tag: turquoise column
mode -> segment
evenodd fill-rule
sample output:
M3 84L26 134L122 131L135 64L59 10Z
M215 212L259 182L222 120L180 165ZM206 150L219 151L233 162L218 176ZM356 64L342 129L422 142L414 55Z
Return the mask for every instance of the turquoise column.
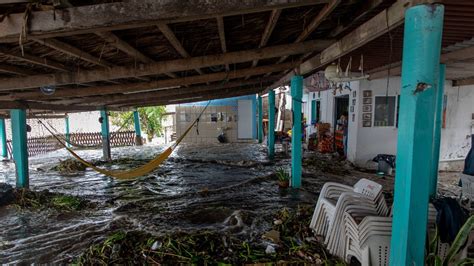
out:
M436 100L435 123L434 136L433 141L432 166L432 173L430 181L430 191L429 193L430 197L435 197L437 193L437 185L439 165L440 148L441 140L442 114L443 110L443 106L444 88L445 80L446 64L440 64L439 70L439 74L438 89L436 92Z
M261 143L262 143L263 139L263 105L261 96L259 94L258 99L258 142Z
M302 105L303 83L303 76L293 76L291 79L291 89L292 103L293 117L292 138L292 142L291 157L292 161L291 174L291 186L294 188L301 188L302 162Z
M134 118L135 134L136 132L135 144L139 146L142 145L143 145L141 130L140 122L139 113L136 109L133 113Z
M103 155L103 159L106 160L111 160L110 136L109 123L108 114L106 109L104 109L100 111L101 121L101 131L102 137Z
M65 118L65 133L66 143L67 147L71 147L70 142L70 129L69 118L67 115Z
M0 118L0 134L1 154L3 158L7 158L8 157L7 146L7 142L6 129L5 120L4 118Z
M22 109L14 109L10 111L11 122L12 138L13 161L14 159L16 170L16 188L28 188L29 186L28 156L27 140L26 121L26 111Z
M405 14L405 22L402 67L401 96L399 117L398 142L396 164L397 168L395 180L394 210L393 216L390 261L390 265L424 265L425 242L427 230L427 223L429 188L432 171L430 159L432 159L436 106L437 102L438 80L444 10L444 5L433 4L435 5L420 5L409 8Z
M268 115L268 134L267 138L268 146L268 156L271 160L272 159L274 158L275 150L275 145L274 147L275 139L275 94L274 90L270 90L268 94L268 106L269 110Z

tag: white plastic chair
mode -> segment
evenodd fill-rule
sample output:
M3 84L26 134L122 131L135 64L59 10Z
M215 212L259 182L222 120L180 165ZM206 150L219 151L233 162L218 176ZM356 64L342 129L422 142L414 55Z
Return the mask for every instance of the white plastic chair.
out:
M462 197L467 198L468 198L471 203L474 202L474 176L463 174L461 173L460 177L462 184L461 193L462 191Z
M382 193L382 186L376 182L366 179L360 179L353 187L333 182L329 182L325 183L319 196L317 204L315 208L310 226L314 231L316 235L326 236L330 225L333 220L335 208L341 194L345 192L355 192L366 196L376 202L380 214L385 215L388 213L388 208Z

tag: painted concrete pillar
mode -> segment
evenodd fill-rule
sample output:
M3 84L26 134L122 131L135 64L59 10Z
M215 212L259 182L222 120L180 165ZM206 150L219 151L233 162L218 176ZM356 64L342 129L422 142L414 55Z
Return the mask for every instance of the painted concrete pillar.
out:
M430 178L432 174L432 159L434 130L435 126L434 117L437 102L438 80L444 10L444 5L433 4L435 5L420 5L409 8L405 14L405 22L402 67L401 95L399 117L398 142L396 163L397 167L395 182L394 208L391 244L390 265L424 265L425 241L426 237Z
M138 145L138 146L143 145L141 130L140 122L139 113L136 109L133 113L134 119L134 123L136 136L135 139L135 144Z
M14 109L10 111L11 120L12 140L13 159L15 163L16 171L16 188L28 188L29 186L28 156L26 121L26 111L22 109Z
M291 175L291 186L294 188L301 188L302 162L302 105L303 83L303 76L293 76L291 79L291 90L292 102L293 116L292 139L292 143L291 156L292 160Z
M268 115L268 134L267 138L268 152L268 156L271 160L272 159L274 158L275 150L275 94L274 90L270 90L268 94L268 106L269 110Z
M106 109L104 109L100 111L101 121L101 131L102 137L103 155L103 159L106 160L111 160L110 136L109 123L108 114Z
M6 129L5 120L4 118L0 118L0 138L1 152L1 156L4 158L8 158L7 143Z
M435 197L437 193L437 185L439 165L440 148L441 140L442 115L443 109L444 86L445 82L445 78L446 64L440 64L439 70L439 74L438 89L436 92L436 100L435 123L434 136L433 141L432 166L432 174L430 180L430 191L429 193L430 197Z
M69 118L70 117L66 116L65 121L65 133L66 143L67 147L71 147L70 142L70 129Z
M261 96L259 94L258 99L258 136L258 142L261 143L262 143L263 139L263 104Z

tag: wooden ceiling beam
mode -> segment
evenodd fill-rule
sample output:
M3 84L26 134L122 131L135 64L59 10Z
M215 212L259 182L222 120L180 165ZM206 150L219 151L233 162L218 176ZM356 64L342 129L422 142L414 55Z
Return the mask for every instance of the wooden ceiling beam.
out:
M173 88L166 89L148 92L124 94L118 95L98 96L81 98L80 99L67 100L56 102L62 104L96 104L98 103L108 105L116 103L114 102L127 101L133 101L146 100L150 98L167 97L175 97L186 94L192 94L197 95L203 92L205 92L211 89L220 90L230 88L242 87L243 86L268 84L272 82L276 81L277 77L269 77L267 78L241 81L243 80L229 81L225 83L217 84L216 83L208 85L187 87Z
M13 74L24 76L33 75L35 74L35 72L21 67L10 65L4 64L0 64L0 72L8 73Z
M225 33L225 29L224 20L222 16L217 16L217 20L218 30L221 46L221 48L223 53L227 53L227 49ZM230 70L229 65L230 64L225 64L226 70L228 71Z
M398 0L393 5L379 13L375 16L346 35L325 49L320 53L308 59L293 71L300 75L304 75L324 66L364 45L386 33L390 30L399 26L403 23L405 10L415 5L422 3L430 2L432 0ZM280 80L270 86L270 88L275 88L289 83L290 79L289 78L295 74L290 72L282 77Z
M126 42L121 39L117 36L111 32L97 32L96 35L97 35L105 40L118 49L143 63L154 63L155 61L138 50ZM176 74L172 73L163 73L171 78L175 78L179 77Z
M202 84L208 82L214 82L239 78L243 78L251 73L254 73L262 75L271 71L282 71L291 68L298 63L283 63L283 64L264 66L228 72L224 72L186 77L180 78L139 83L114 85L82 88L65 88L57 89L53 95L45 95L38 91L30 92L25 92L11 93L7 95L0 96L0 100L26 100L31 99L33 100L56 99L76 97L84 97L98 95L106 95L111 94L140 92L150 90L157 90L169 87L183 86L185 85Z
M184 58L188 58L192 57L190 55L185 49L182 45L180 41L177 39L175 35L169 27L168 25L164 24L159 24L157 25L159 29L165 37L171 44L176 51ZM195 68L195 71L199 73L200 75L204 74L202 70L198 68Z
M187 95L183 95L178 98L166 99L159 98L155 99L150 99L145 101L134 103L126 103L126 102L113 105L114 107L119 108L142 107L147 106L165 105L170 104L178 104L196 102L211 100L216 99L228 98L241 96L255 94L263 90L259 87L253 87L249 88L244 88L237 90L227 89L223 91L218 92L214 91L210 91L205 94L200 95L192 94Z
M172 23L213 18L217 16L228 16L269 11L275 9L289 8L327 3L329 0L248 0L244 1L226 0L205 0L185 1L167 0L155 1L133 0L135 1L119 2L91 5L55 10L30 12L29 18L28 37L48 38L60 36L65 36L127 29L150 26L159 23ZM0 42L18 42L24 23L24 13L10 15L0 23Z
M22 61L52 69L62 71L67 71L71 70L69 69L64 65L60 63L53 60L50 60L46 58L36 56L26 53L21 54L21 53L9 51L6 49L2 47L0 47L0 54L14 59Z
M249 50L233 52L229 52L224 54L211 55L166 61L162 61L143 65L138 68L134 66L119 66L108 68L89 70L85 70L78 72L57 73L53 75L37 75L18 78L6 78L0 79L0 91L9 91L27 88L32 88L50 85L62 85L84 83L105 80L109 80L134 77L160 74L169 72L184 71L197 68L228 64L247 62L257 59L262 59L278 57L285 55L303 54L309 52L316 51L320 51L333 41L321 40L289 44Z
M0 110L19 109L26 109L43 110L66 111L93 111L100 110L102 106L90 106L68 105L62 105L42 103L37 102L25 101L0 101ZM113 110L123 110L120 108L113 108Z
M31 38L38 43L60 52L80 59L93 64L104 67L110 67L114 65L106 61L96 57L73 46L66 43L53 38L49 39L41 39Z
M324 7L318 14L303 31L300 35L296 38L295 43L301 42L307 39L314 30L318 27L319 27L322 22L333 12L336 7L340 4L341 0L332 0L328 2ZM280 63L284 61L288 58L288 56L284 56L279 59L278 63Z

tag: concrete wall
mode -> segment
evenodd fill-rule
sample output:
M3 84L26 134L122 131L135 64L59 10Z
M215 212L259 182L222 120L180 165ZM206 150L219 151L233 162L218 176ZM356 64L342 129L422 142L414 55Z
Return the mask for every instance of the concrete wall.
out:
M248 140L242 140L238 139L237 131L238 127L238 119L248 119L252 121L252 136L254 140L257 136L256 119L256 95L250 95L246 96L217 100L213 100L201 117L198 127L199 129L199 135L196 129L192 129L184 139L183 142L194 143L218 143L217 137L220 133L222 128L226 128L226 135L229 142L248 142ZM176 133L178 137L182 135L189 126L197 117L208 102L207 101L197 103L177 105L176 108ZM252 100L252 117L238 117L238 100ZM211 119L213 115L217 115L218 121L214 123Z

